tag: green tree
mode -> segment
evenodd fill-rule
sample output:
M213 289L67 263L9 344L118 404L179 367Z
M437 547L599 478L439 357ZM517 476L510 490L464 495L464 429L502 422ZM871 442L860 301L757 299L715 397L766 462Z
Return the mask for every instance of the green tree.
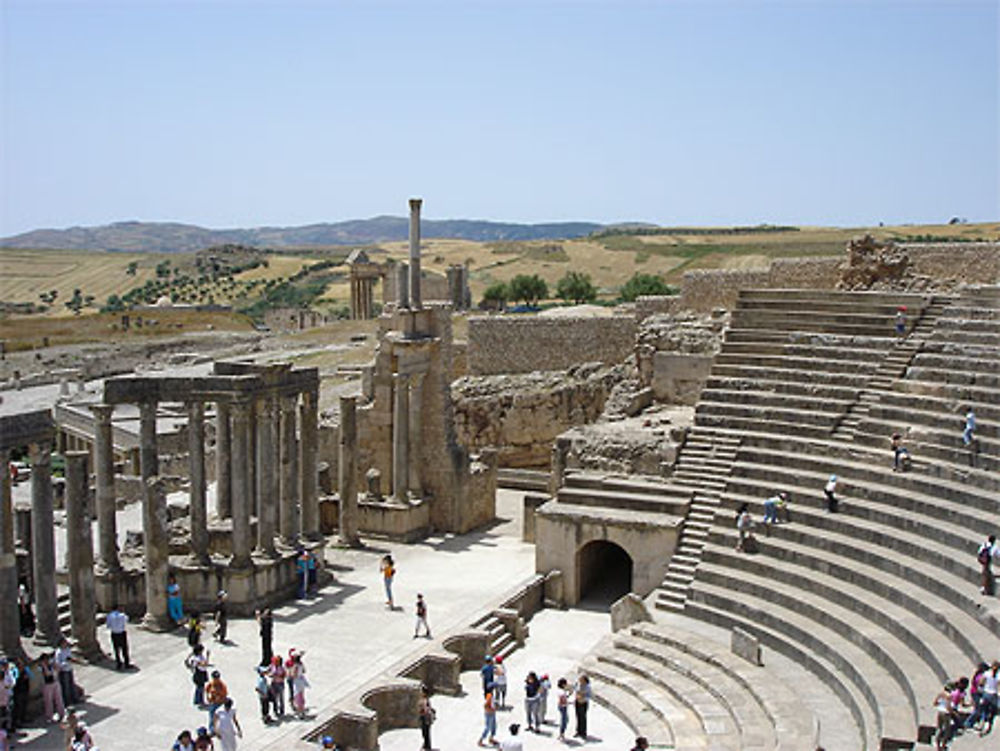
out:
M561 299L576 303L591 302L597 298L597 289L592 282L590 275L582 272L570 271L559 280L556 287L556 293Z
M487 287L483 294L483 302L489 304L493 304L498 307L502 307L510 297L510 291L507 284L501 282L497 282Z
M136 261L132 261L127 265L126 270L126 274L130 276L135 276L137 272L137 268L138 264Z
M157 264L155 268L156 275L160 278L169 276L171 272L170 267L170 260L165 260Z
M620 296L623 301L631 302L640 296L675 294L675 290L657 276L652 274L637 273L625 283L620 290Z
M548 296L548 287L545 281L536 274L531 276L525 275L517 275L509 283L510 298L514 300L524 300L525 304L532 305Z
M125 305L121 298L117 294L113 294L108 297L105 305L101 308L101 312L119 312L125 310Z

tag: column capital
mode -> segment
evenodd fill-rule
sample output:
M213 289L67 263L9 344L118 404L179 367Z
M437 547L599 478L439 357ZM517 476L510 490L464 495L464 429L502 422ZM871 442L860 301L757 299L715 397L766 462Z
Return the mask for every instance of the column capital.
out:
M250 399L235 399L229 402L231 414L233 420L241 420L245 421L249 419L251 404Z
M95 404L90 406L91 411L94 413L95 419L99 422L109 422L111 421L114 409L114 405L104 404Z
M419 210L422 206L422 198L409 198L409 206L411 211Z

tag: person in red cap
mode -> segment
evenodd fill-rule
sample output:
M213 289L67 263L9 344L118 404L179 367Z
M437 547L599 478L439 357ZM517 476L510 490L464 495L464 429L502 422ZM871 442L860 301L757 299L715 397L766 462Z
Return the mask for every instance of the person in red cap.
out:
M507 690L507 678L506 667L503 663L503 657L497 656L494 660L493 682L494 686L494 696L498 708L503 709L506 707L505 702Z
M896 313L895 322L895 329L898 336L901 337L905 335L906 327L906 313L907 309L906 306L899 306Z

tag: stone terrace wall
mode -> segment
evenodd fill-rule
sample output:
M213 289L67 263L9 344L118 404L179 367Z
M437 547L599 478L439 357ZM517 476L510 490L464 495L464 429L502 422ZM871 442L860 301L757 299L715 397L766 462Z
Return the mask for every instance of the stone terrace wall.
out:
M816 256L773 260L769 270L768 287L787 289L792 288L834 289L839 277L839 270L844 261L843 256Z
M903 244L899 245L909 254L913 271L917 274L924 275L937 279L946 279L964 283L979 284L993 284L1000 281L1000 243L929 243L925 244Z
M564 370L587 362L614 364L622 362L633 354L636 334L636 319L632 316L561 318L543 318L520 316L491 316L469 318L467 360L469 374L484 375L538 371Z
M651 295L647 296L639 296L635 302L635 315L640 322L653 315L675 313L681 309L681 297L678 295Z
M759 268L735 269L701 270L686 272L683 277L680 308L697 312L709 312L718 307L733 308L740 289L768 287L769 283L769 268Z

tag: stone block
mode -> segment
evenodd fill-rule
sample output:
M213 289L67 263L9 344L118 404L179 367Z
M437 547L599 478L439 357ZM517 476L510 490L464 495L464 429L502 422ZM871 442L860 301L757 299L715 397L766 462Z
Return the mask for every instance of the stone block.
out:
M613 603L610 610L612 632L616 632L637 623L644 622L652 622L653 619L642 598L634 593L628 593Z
M731 649L733 653L741 657L754 665L763 666L763 661L762 648L759 639L746 631L738 627L734 627L731 631Z
M536 509L549 500L551 496L527 493L523 496L523 520L522 539L527 542L535 542L535 513Z
M672 403L692 405L696 403L706 380L710 373L713 361L713 356L683 354L668 352L656 352L653 359L652 391L656 399Z

